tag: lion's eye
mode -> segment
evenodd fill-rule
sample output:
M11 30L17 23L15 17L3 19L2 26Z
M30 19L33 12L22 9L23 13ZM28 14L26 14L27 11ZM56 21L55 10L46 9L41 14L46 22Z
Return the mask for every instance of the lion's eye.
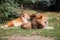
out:
M46 21L45 24L47 23Z
M41 19L43 17L41 16L38 18Z

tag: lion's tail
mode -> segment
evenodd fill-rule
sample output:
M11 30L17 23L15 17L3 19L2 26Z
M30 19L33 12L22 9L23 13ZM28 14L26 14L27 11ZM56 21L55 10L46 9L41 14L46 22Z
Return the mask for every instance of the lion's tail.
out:
M54 27L44 27L44 29L54 29Z

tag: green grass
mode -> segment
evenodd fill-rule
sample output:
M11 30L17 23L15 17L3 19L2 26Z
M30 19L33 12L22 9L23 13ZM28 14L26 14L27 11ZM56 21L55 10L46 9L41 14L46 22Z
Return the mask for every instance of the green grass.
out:
M24 36L27 36L27 35L41 35L46 37L52 37L55 38L55 40L60 40L60 19L59 18L60 18L60 14L59 13L55 13L55 12L45 12L49 16L50 19L49 19L49 26L51 26L55 28L54 30L47 30L47 29L21 29L20 27L17 27L17 28L15 27L14 28L9 28L9 29L0 29L0 40L5 40L6 38L4 39L1 38L1 37L12 36L12 35L24 35ZM34 13L35 11L30 11ZM56 17L58 17L56 18ZM58 19L57 19L58 18Z

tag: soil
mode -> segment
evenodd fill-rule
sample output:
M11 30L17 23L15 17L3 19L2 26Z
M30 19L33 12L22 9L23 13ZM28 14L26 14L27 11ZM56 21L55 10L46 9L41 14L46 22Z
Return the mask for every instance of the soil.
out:
M54 40L54 38L41 36L35 36L37 35L29 36L23 36L17 35L19 36L13 36L7 39L10 40Z

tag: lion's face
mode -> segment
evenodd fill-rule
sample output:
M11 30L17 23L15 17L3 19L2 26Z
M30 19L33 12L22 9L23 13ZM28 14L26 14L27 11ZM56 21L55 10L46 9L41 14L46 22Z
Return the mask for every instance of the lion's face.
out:
M40 15L36 17L36 22L44 27L48 25L48 19L46 15L44 14L40 14Z

